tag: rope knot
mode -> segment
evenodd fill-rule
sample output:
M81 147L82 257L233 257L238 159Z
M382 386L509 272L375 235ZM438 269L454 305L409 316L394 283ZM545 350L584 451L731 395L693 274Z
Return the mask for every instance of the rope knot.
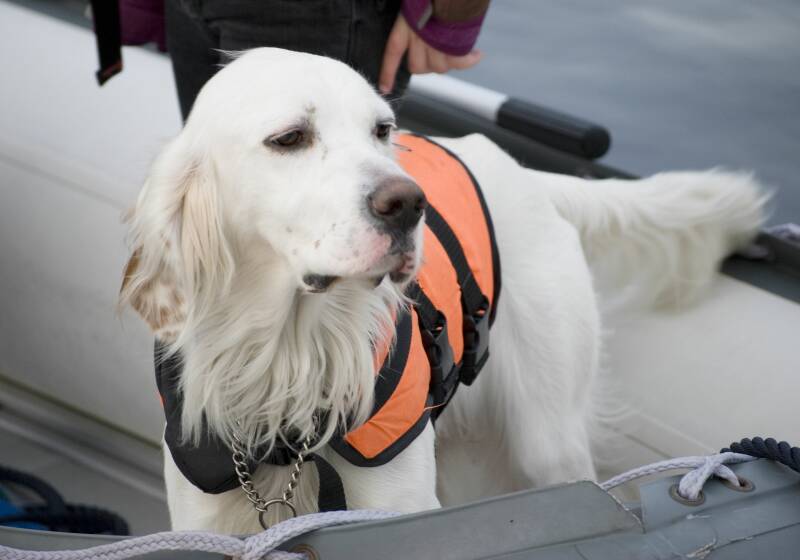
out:
M681 479L678 486L678 494L684 498L692 501L697 500L704 485L711 476L715 476L726 480L736 487L740 486L739 480L735 473L724 464L727 463L737 463L745 461L752 460L752 457L731 452L727 452L705 457L703 463L693 470L684 475Z
M745 462L755 460L756 457L734 452L725 452L709 456L692 456L667 460L640 467L616 476L601 484L601 488L607 491L620 485L644 476L675 469L693 469L681 478L678 488L678 494L685 499L696 500L705 483L712 475L726 480L736 486L740 486L739 479L732 470L725 465Z

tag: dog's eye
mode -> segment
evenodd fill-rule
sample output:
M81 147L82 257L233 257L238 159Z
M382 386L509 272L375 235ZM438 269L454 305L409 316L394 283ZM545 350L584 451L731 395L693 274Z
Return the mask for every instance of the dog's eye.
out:
M394 123L381 123L376 126L375 135L378 139L383 140L388 139L394 127Z
M298 129L296 129L281 134L277 136L270 138L269 142L277 146L287 148L296 146L303 142L305 135L303 131Z

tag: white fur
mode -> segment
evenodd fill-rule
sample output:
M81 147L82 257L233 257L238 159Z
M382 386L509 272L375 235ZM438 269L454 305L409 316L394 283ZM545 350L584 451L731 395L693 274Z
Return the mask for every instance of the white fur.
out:
M255 49L234 60L204 87L183 132L160 155L130 218L134 255L121 293L185 359L181 386L185 397L183 428L190 438L199 435L201 417L226 442L237 429L251 446L277 443L322 430L319 450L341 474L350 506L414 511L529 487L594 476L589 437L596 420L595 387L600 351L600 314L587 257L606 283L636 285L649 302L672 303L697 292L709 279L723 256L752 237L760 224L763 199L750 176L718 172L661 174L641 181L589 181L523 169L493 143L477 135L459 139L439 139L468 165L483 188L494 221L503 270L503 288L492 336L490 360L473 386L462 387L436 426L436 458L431 426L391 463L375 468L353 467L325 446L338 422L362 423L372 407L373 347L387 338L394 314L403 304L402 287L385 278L376 289L371 280L398 267L389 237L373 225L365 211L365 196L384 178L405 175L394 160L392 146L373 137L375 122L392 116L389 109L360 76L338 61L275 49ZM206 496L183 478L166 450L165 471L173 527L242 533L258 529L255 513L240 490ZM313 141L300 151L280 151L262 141L298 124L313 130ZM268 497L280 495L288 479L287 468L261 466L254 478L259 492ZM316 480L306 469L297 492L298 511L313 512ZM324 293L310 293L302 277L310 273L341 277ZM421 226L412 234L413 260L418 266L423 254ZM315 411L330 410L326 425L315 426Z

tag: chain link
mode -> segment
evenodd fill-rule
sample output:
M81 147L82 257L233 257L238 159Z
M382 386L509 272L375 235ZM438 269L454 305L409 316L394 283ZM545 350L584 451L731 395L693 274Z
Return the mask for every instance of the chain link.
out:
M307 436L303 442L297 458L293 464L288 485L281 498L266 499L261 496L254 486L250 469L247 463L247 457L246 446L238 432L234 432L232 444L232 459L237 477L241 488L259 515L259 521L264 529L268 528L264 521L264 515L270 506L279 504L287 507L292 513L292 517L296 516L296 510L293 503L294 493L298 483L302 467L309 452L311 441L311 435Z
M290 475L290 480L285 491L282 496L283 502L290 502L294 496L294 491L298 483L302 467L308 454L311 440L311 436L309 434L303 442L301 450L298 452L298 456L292 467L292 471Z

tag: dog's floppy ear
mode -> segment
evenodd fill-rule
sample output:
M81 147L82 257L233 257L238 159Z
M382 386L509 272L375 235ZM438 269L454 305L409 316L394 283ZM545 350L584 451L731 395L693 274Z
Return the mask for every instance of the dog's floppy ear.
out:
M233 272L233 262L222 228L214 167L210 159L194 146L185 131L169 144L156 160L134 208L126 218L130 225L130 238L134 250L126 267L120 294L120 304L133 306L159 338L165 341L173 341L180 332L188 314L195 313L197 308L208 308L201 303L227 287Z

